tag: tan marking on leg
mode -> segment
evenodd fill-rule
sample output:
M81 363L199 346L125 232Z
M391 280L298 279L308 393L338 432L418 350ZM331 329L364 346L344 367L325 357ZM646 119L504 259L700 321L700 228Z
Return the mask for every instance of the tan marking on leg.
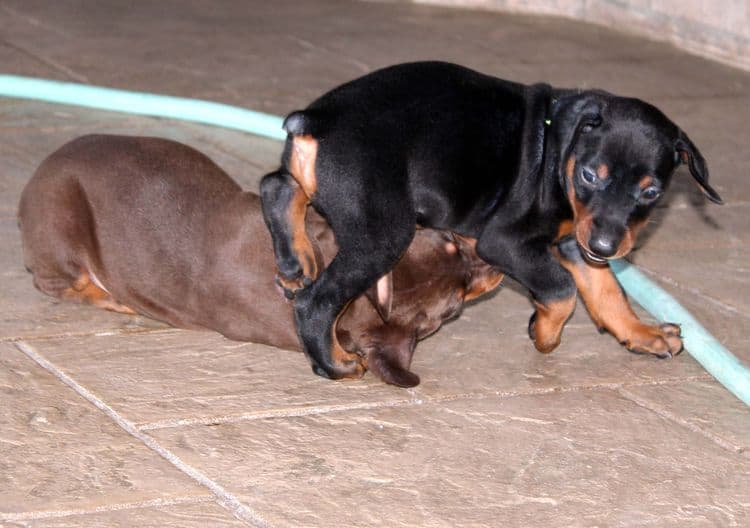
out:
M536 308L536 318L534 328L535 339L534 340L535 347L541 352L548 353L555 349L560 343L562 331L565 324L572 314L576 304L576 298L575 294L568 298L550 302L546 304L535 302Z
M318 267L314 248L306 230L306 219L307 207L317 188L315 165L317 154L317 141L311 136L296 136L292 139L293 144L288 168L290 173L299 186L290 202L287 215L292 234L291 246L303 270L302 277L290 280L279 276L279 281L286 290L294 291L303 288L305 277L314 280L318 274Z
M308 196L301 187L298 187L289 205L288 213L289 224L292 228L292 247L303 269L303 276L313 279L317 278L318 270L314 248L306 230L306 215L309 202Z
M289 165L290 172L295 179L300 185L309 198L317 191L317 180L315 166L317 157L318 141L311 136L295 136L293 139L293 145Z
M577 287L592 319L599 328L605 329L630 350L662 356L676 355L683 348L679 333L679 328L674 325L651 326L641 322L635 314L608 266L592 266L585 262L575 263L560 258L561 263L573 276Z
M137 312L126 306L115 301L110 294L92 282L88 273L84 272L79 276L71 287L63 291L61 298L65 299L93 305L103 309L120 313L131 315L136 315Z

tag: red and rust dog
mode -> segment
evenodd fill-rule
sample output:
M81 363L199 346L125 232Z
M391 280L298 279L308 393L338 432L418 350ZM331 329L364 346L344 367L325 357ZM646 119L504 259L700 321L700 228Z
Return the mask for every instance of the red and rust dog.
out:
M657 326L643 324L634 314L607 265L607 259L621 257L632 249L636 236L669 183L673 171L682 161L710 200L721 203L719 195L710 187L704 158L685 133L655 107L637 99L620 97L600 91L557 89L545 84L520 85L445 62L420 62L384 68L331 90L303 110L289 114L284 125L288 138L280 169L266 176L260 184L264 215L271 232L282 284L295 294L295 314L304 348L316 373L333 378L360 376L360 360L336 345L331 331L342 308L393 267L412 240L417 226L449 230L477 240L477 253L484 260L518 281L532 293L536 308L528 329L536 348L547 353L559 345L561 333L576 304L576 291L580 293L595 323L633 351L669 358L683 348L678 327L669 324ZM317 273L304 232L299 226L308 202L327 218L341 247L333 262L312 282Z
M102 308L130 314L140 313L182 328L217 330L228 338L301 350L290 303L275 283L276 269L270 236L263 221L259 196L244 191L210 159L188 146L164 139L98 135L77 138L46 158L22 193L19 214L25 261L37 288L50 296L90 303ZM496 287L503 277L476 256L473 241L435 230L421 230L391 275L386 275L369 294L355 299L342 314L336 326L336 338L347 351L362 357L363 364L386 382L403 387L418 385L420 379L409 370L416 341L436 331L443 322L457 314L464 302ZM310 212L305 236L318 269L328 264L337 251L335 239L325 220Z

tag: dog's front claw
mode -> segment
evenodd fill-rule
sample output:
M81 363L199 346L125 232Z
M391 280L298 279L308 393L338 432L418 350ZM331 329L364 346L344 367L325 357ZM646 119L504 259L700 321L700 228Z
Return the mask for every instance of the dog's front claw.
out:
M308 287L313 283L313 279L306 276L302 276L291 279L286 278L279 274L276 277L276 283L282 290L287 299L292 300L296 297L297 292Z
M344 362L329 369L325 369L319 365L314 363L312 365L312 369L315 374L324 378L335 380L347 380L360 379L366 371L366 368L359 357L357 359Z
M683 349L683 344L681 336L681 330L678 325L670 323L666 323L656 326L642 325L630 336L623 343L629 351L639 354L650 354L663 359L673 357L679 354Z

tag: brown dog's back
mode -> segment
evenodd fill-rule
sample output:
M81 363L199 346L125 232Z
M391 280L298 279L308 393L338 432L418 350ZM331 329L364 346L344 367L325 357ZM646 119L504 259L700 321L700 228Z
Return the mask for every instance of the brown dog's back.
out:
M32 272L39 290L57 297L71 297L70 287L87 274L123 306L179 327L215 329L234 339L251 340L287 347L299 347L290 312L274 285L274 263L257 196L242 192L240 187L206 156L189 147L157 138L86 136L68 143L43 162L22 193L19 213L26 265Z

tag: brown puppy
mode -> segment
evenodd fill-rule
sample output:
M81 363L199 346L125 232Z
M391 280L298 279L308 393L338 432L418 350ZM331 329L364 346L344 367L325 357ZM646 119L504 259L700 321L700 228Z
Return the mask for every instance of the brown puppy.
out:
M231 339L261 343L301 351L291 305L275 282L276 270L272 242L265 226L258 196L245 191L205 155L181 143L155 138L96 135L81 137L63 146L42 163L20 196L19 217L26 266L34 276L34 285L45 294L129 314L140 313L182 328L216 330ZM345 349L363 357L366 366L385 382L405 387L419 384L419 378L408 370L416 342L437 330L443 321L456 315L464 302L496 287L503 277L475 255L475 241L436 230L421 230L396 268L365 296L355 299L339 318L335 335ZM310 212L306 225L318 269L323 269L338 251L332 232L322 217Z

